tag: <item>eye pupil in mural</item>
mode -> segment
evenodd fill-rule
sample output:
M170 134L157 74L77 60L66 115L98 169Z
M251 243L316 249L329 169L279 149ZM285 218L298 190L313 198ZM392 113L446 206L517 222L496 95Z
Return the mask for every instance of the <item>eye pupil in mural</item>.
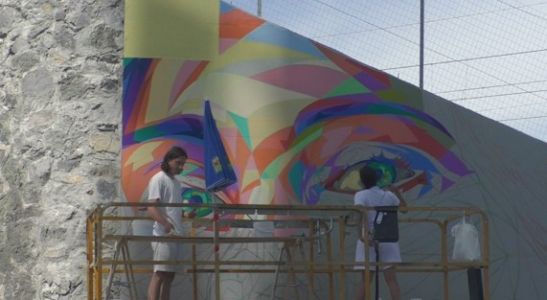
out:
M191 188L183 189L182 195L183 203L194 204L208 204L212 203L211 196L207 193L203 191ZM212 210L209 208L199 208L194 210L196 217L202 217L206 216L211 213ZM187 213L191 213L193 209L191 208L183 208L183 211Z

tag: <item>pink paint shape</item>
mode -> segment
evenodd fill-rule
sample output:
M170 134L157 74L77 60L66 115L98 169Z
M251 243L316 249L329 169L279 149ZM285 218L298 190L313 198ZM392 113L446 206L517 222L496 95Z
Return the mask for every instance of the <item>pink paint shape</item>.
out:
M250 156L248 159L245 169L247 171L253 170L257 170L256 162L255 161L254 156Z
M342 145L351 134L352 132L351 128L347 127L343 127L332 130L327 131L322 138L324 141L324 145L321 150L320 154L322 158L327 158L333 155L339 150L341 144Z
M227 38L221 38L219 42L219 50L220 54L224 53L226 50L230 48L234 45L239 41L239 39Z
M229 138L225 138L223 139L223 143L230 157L235 157L238 149L237 148L239 133L238 129L236 128L222 128L221 130L221 134L226 137L231 137Z
M321 66L309 65L287 65L282 67L271 70L252 76L253 79L289 90L319 98L324 96L333 88L339 84L344 80L348 78L348 75L342 72Z
M184 87L194 70L198 67L201 62L199 61L185 61L179 70L176 77L171 90L169 102L169 107L172 107L178 97L182 92Z

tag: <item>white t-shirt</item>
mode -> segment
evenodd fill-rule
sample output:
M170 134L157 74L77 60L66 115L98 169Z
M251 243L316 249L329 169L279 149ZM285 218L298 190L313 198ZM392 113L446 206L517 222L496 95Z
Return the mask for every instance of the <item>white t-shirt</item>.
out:
M389 191L385 191L376 186L372 187L372 188L360 191L355 194L354 199L354 204L363 206L367 207L386 206L399 206L400 202L396 195ZM372 229L374 218L377 212L373 211L368 211L368 228Z
M148 188L148 199L151 200L159 199L159 203L182 203L182 186L180 182L174 178L169 177L165 172L160 171L151 178ZM177 234L183 234L184 230L182 223L182 207L158 207L159 211L165 216L168 221L172 223ZM166 235L164 228L164 226L157 222L154 222L153 229L153 236L162 236Z
M376 187L357 192L354 197L354 204L367 207L386 206L398 206L400 202L396 195L391 192L383 190L375 186ZM391 243L380 243L379 245L380 261L387 262L401 262L401 256L398 242ZM364 243L359 239L356 246L355 261L358 262L362 262L365 260L364 247ZM372 210L373 211L368 211L368 225L369 230L372 229L376 212ZM376 258L373 247L370 247L369 252L369 260L374 262ZM357 266L356 269L362 269L362 266Z

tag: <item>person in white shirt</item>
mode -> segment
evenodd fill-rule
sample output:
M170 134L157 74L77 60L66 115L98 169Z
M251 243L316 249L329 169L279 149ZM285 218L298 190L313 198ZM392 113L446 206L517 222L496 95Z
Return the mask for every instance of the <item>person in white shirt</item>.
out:
M161 165L161 170L151 178L148 188L148 198L151 203L182 203L182 188L180 182L174 177L183 171L183 167L187 158L187 154L185 150L179 147L172 147L165 155ZM153 236L163 236L171 234L182 234L184 230L182 224L182 209L179 207L149 207L148 212L155 222L153 226ZM155 264L154 271L148 287L148 300L169 299L170 295L170 288L175 276L176 269L176 265L169 265ZM181 255L182 248L180 243L174 242L156 242L152 242L153 256L153 260L173 260L178 259Z
M367 207L386 206L393 206L406 207L406 203L402 196L396 187L390 186L386 192L377 186L378 176L377 171L369 167L365 166L360 171L360 177L365 189L356 193L354 197L354 204ZM379 243L379 254L381 262L402 262L398 241L391 243ZM392 300L400 300L400 288L397 280L395 271L391 268L386 268L383 271L385 281L389 288ZM358 239L356 248L355 261L361 263L365 261L364 247L364 242ZM365 282L365 275L363 271L363 283L357 298L359 300L365 299L365 290L368 286ZM368 211L368 229L373 228L373 224L376 213L375 211ZM376 260L375 250L371 243L369 250L369 260L373 262Z

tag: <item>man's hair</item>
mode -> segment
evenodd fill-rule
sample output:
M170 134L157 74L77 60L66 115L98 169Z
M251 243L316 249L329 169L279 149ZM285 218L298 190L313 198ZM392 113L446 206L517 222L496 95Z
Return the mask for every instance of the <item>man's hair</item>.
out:
M368 166L364 166L364 167L360 169L359 173L362 184L364 185L366 189L372 188L372 187L376 186L378 179L378 174L376 170Z
M170 172L169 171L169 164L168 166L169 161L182 157L186 158L188 157L186 152L183 148L176 146L174 146L165 154L163 160L161 164L161 169L166 173Z

